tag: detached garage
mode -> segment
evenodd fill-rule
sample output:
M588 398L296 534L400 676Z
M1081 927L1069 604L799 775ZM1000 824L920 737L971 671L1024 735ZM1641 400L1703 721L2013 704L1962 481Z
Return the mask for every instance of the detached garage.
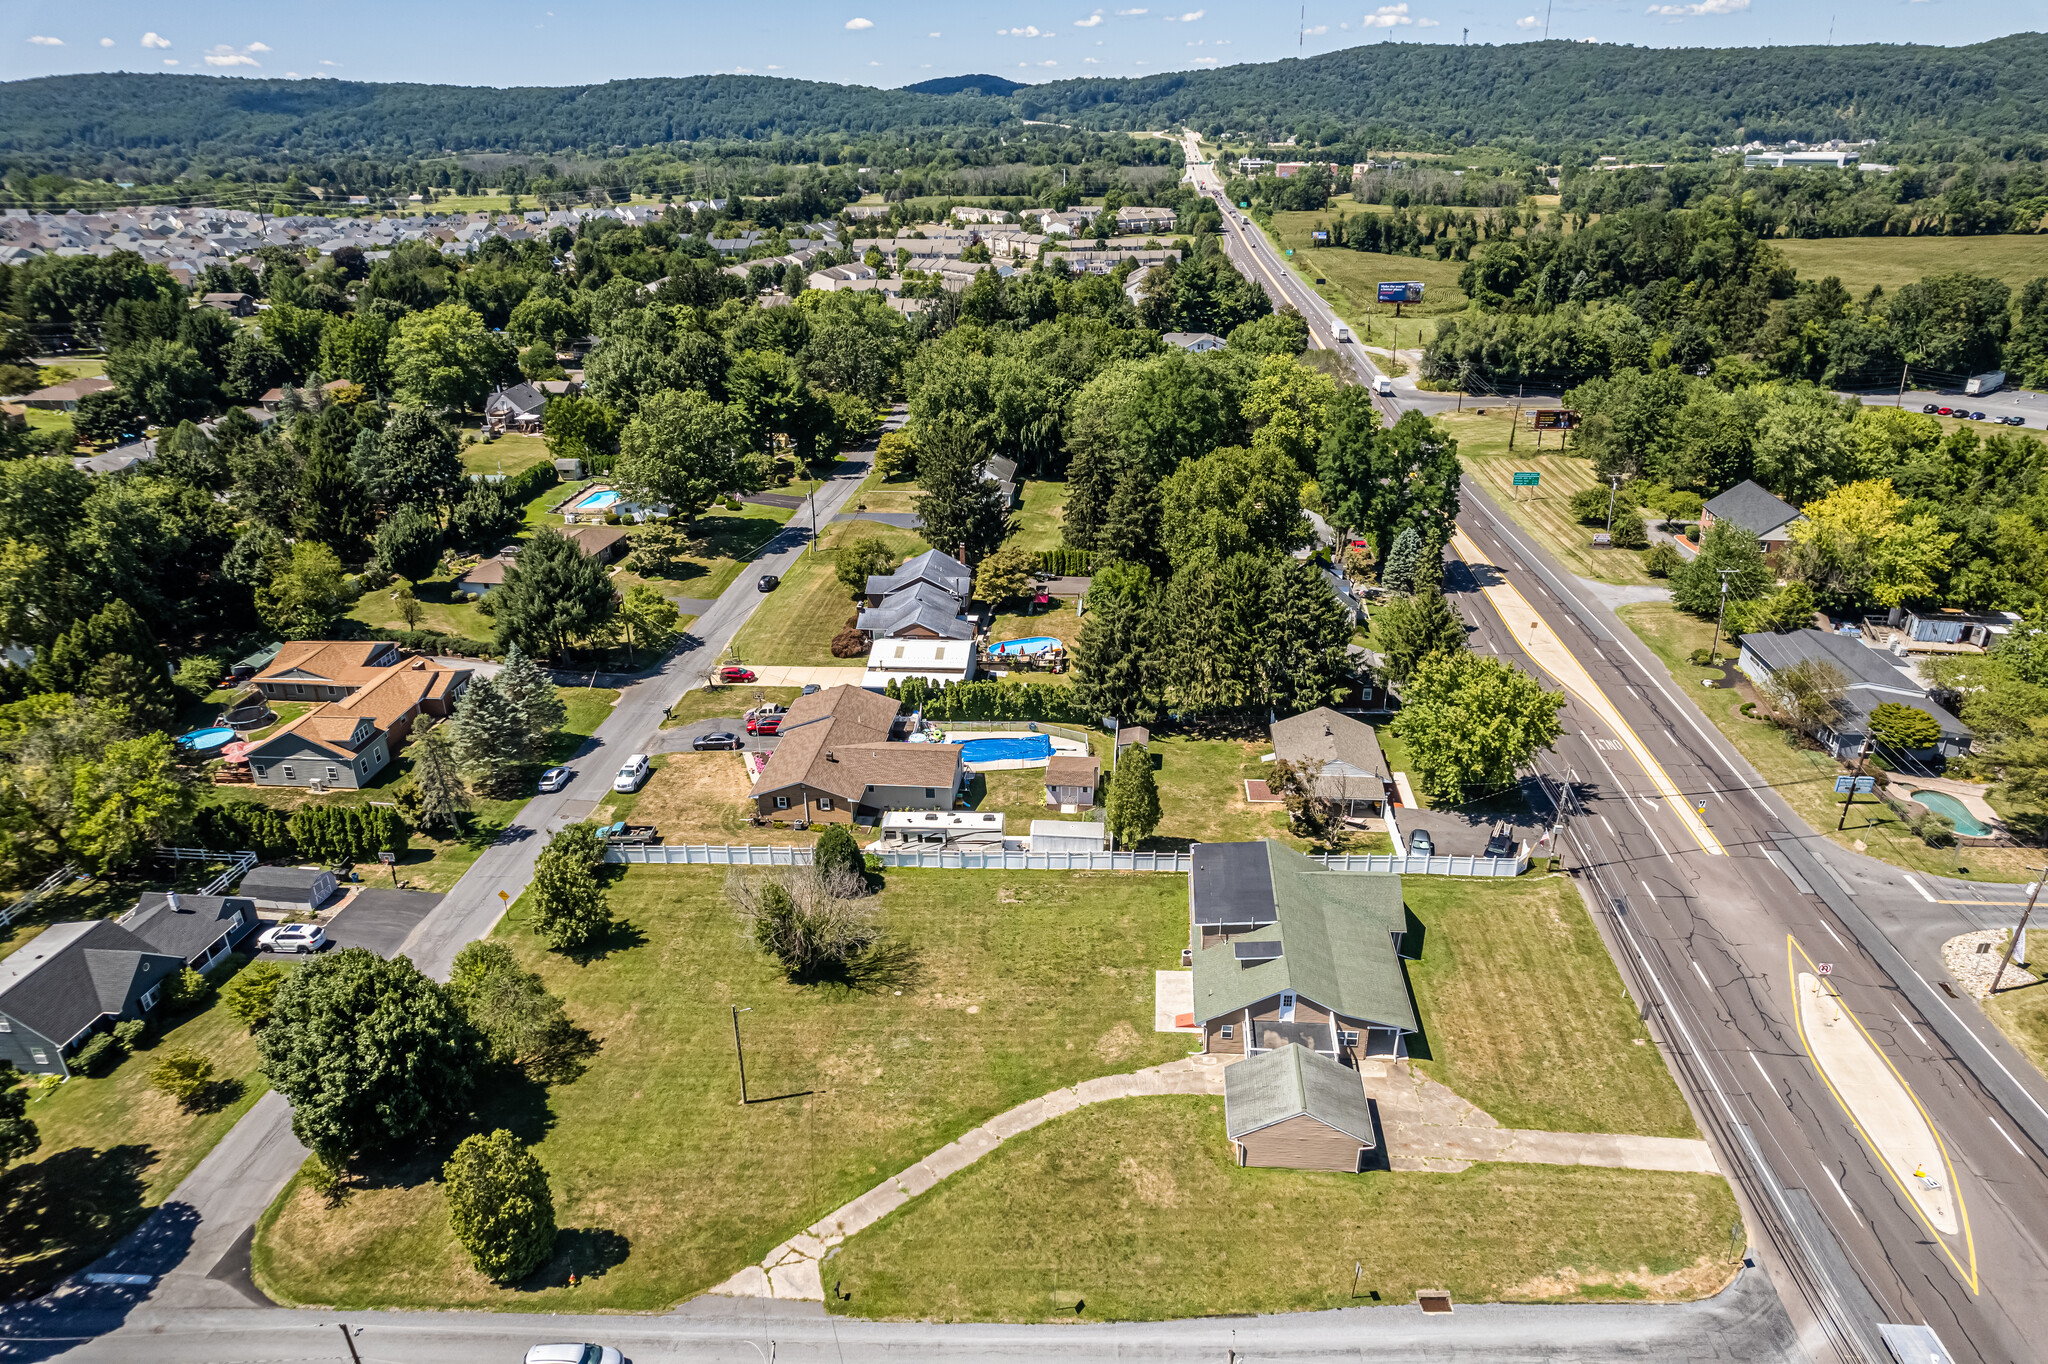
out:
M257 867L244 877L238 890L239 896L253 902L259 908L295 912L305 912L320 908L336 896L339 887L333 873L327 870L286 867Z
M1226 1067L1226 1130L1240 1165L1358 1173L1376 1145L1370 1105L1357 1072L1297 1044L1279 1046Z

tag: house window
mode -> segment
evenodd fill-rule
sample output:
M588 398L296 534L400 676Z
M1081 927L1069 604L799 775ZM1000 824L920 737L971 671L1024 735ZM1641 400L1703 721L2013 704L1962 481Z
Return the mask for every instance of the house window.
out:
M31 1047L29 1051L33 1063L39 1065L45 1065L49 1064L47 1052L43 1049L38 1047Z
M1226 1041L1234 1039L1234 1024L1226 1023L1221 1026L1220 1033L1220 1039Z
M337 778L338 772L335 766L330 764L327 768L327 779L331 781Z
M935 788L925 788L924 794L926 799L931 799L935 798Z
M283 777L288 780L294 779L295 775L295 770L293 766L289 765L285 765L282 770Z
M154 1007L160 994L161 986L154 986L139 998L138 1004L141 1009L146 1010Z
M263 765L257 764L253 766L254 776L259 779L263 778L267 772L267 768Z
M1296 1010L1296 995L1291 992L1285 992L1280 996L1279 1015L1279 1022L1295 1022Z
M785 796L777 796L775 799L775 808L779 810L786 810L788 807L788 798Z
M1339 1029L1338 1034L1338 1040L1341 1047L1354 1047L1358 1045L1359 1039L1359 1033L1355 1030Z
M829 811L833 809L833 804L830 797L821 796L817 800L817 808L822 811Z

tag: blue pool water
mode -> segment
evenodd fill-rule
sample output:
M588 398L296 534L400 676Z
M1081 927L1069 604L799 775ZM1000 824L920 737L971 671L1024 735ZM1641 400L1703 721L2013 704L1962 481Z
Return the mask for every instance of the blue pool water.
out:
M1021 738L996 738L956 741L961 750L962 761L968 763L1014 760L1048 759L1056 752L1052 740L1048 735L1034 735Z
M1946 793L1932 790L1915 790L1910 796L1934 814L1942 815L1952 821L1958 834L1969 837L1986 837L1991 831L1958 800Z
M236 731L228 727L212 727L194 731L178 736L175 741L178 746L188 750L203 751L220 747L236 738Z
M620 500L620 493L610 490L592 493L575 504L573 510L584 511L608 508Z
M1053 637L1034 637L1030 638L1004 641L991 647L990 652L996 656L1013 655L1029 655L1045 652L1059 645L1060 641Z

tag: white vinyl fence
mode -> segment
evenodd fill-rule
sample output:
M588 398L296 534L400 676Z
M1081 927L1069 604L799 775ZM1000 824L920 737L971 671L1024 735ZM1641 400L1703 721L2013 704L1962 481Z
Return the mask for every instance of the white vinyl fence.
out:
M1107 852L973 852L932 849L888 851L877 854L884 867L971 870L1144 871L1186 873L1193 869L1193 853ZM638 845L606 848L604 860L613 864L778 866L809 865L813 857L810 847L774 845ZM1319 856L1315 859L1330 869L1343 872L1509 878L1528 868L1528 858L1436 857L1340 854Z

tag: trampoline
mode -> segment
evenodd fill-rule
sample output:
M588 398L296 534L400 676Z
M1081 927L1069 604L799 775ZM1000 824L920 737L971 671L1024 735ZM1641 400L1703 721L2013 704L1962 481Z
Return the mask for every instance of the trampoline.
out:
M961 760L966 763L983 763L1010 760L1030 761L1051 759L1055 752L1053 741L1049 735L1020 736L954 741L961 750Z

